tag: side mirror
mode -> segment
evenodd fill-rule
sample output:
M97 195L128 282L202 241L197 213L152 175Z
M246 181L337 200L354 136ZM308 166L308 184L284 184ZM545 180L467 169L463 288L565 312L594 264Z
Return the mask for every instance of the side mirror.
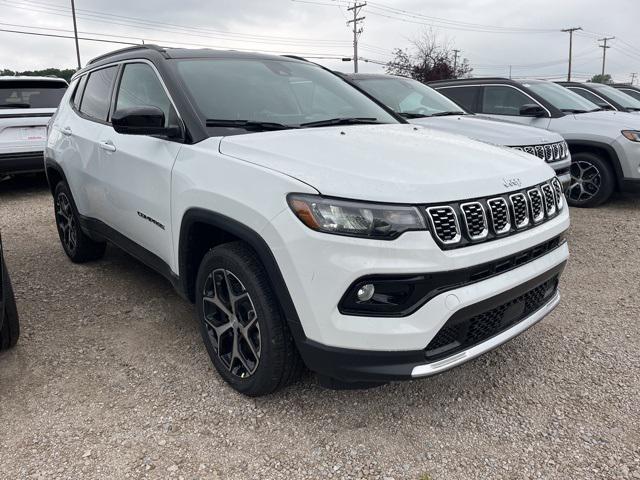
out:
M169 137L176 137L180 135L180 129L177 127L165 127L165 116L163 111L154 106L139 106L117 110L111 117L111 122L114 129L117 133L131 135L157 135Z
M520 116L533 117L546 117L547 113L540 105L536 104L526 104L521 107L519 112Z

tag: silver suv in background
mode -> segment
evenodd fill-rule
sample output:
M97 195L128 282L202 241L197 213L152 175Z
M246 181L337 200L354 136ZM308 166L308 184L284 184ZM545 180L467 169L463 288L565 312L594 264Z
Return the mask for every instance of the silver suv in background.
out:
M44 171L43 153L47 135L46 128L47 124L55 112L68 85L65 79L46 77L0 76L0 177L11 174Z
M598 106L573 92L552 82L541 80L513 80L501 78L475 78L433 82L429 85L470 111L495 118L546 129L561 134L568 143L572 157L571 175L572 179L567 195L570 203L575 206L594 207L605 203L614 191L640 191L640 115L613 111L603 111Z
M341 74L343 77L412 123L425 126L432 129L461 135L490 144L510 147L538 157L548 163L555 171L565 189L569 187L571 158L568 147L561 135L537 128L516 125L502 121L490 119L470 113L436 90L414 79L384 74Z

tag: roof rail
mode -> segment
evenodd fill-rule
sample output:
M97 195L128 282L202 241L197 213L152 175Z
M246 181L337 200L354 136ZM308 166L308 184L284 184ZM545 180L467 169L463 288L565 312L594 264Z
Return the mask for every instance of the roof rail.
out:
M309 60L301 56L293 55L281 55L284 57L290 58L306 62L311 63Z
M144 44L140 45L137 45L116 50L94 58L89 61L86 65L91 65L99 61L110 57L119 54L137 50L142 49L153 50L161 53L166 56L166 48L158 45L152 44Z

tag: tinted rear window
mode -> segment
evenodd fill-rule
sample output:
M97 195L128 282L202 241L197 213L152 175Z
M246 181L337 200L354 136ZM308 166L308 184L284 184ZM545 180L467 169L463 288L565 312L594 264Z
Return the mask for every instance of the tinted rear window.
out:
M67 86L64 82L58 81L34 80L4 80L0 82L0 108L57 108L66 90Z
M111 97L111 92L117 70L117 66L113 66L98 70L91 73L88 78L82 98L80 110L85 115L101 121L106 121L108 117Z

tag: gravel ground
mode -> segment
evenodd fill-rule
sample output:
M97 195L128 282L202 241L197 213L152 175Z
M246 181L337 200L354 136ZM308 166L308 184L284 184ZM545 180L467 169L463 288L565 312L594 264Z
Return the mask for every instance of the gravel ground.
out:
M61 249L54 226L51 198L41 177L0 183L0 227L21 315L23 334L16 349L0 355L0 478L66 478L359 479L599 479L640 478L640 332L637 297L640 285L640 197L620 196L599 210L573 210L570 239L572 258L562 280L563 303L551 316L513 341L475 361L429 380L392 384L365 391L329 391L321 388L312 374L279 394L255 400L244 398L227 387L213 371L199 335L191 306L176 295L167 281L122 252L110 247L104 260L80 267L69 262Z

